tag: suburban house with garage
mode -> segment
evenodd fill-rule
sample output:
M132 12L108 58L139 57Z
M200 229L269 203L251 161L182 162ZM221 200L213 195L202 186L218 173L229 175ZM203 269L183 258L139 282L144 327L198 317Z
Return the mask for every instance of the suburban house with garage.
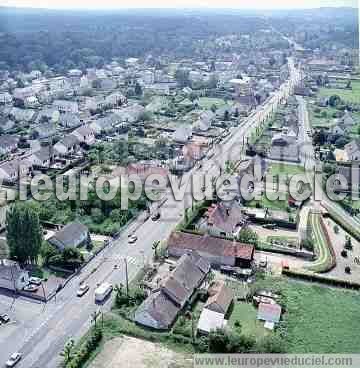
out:
M76 136L70 134L65 136L62 139L54 145L54 150L58 155L63 156L69 155L75 153L79 148L79 142Z
M231 237L236 236L239 232L241 228L246 221L246 217L243 215L242 211L241 206L236 200L229 202L221 202L211 205L207 210L204 215L200 220L197 226L198 230L208 233L212 235L217 236Z
M0 155L5 155L12 152L16 151L18 145L19 139L17 136L7 135L4 135L0 136Z
M172 326L181 310L189 303L195 292L199 289L210 270L210 265L205 259L201 257L195 252L188 254L184 254L178 261L174 270L162 281L157 289L153 291L150 295L139 307L135 313L135 322L141 325L158 330L167 330Z
M79 142L85 144L89 146L94 144L95 142L95 136L93 131L88 125L84 125L82 126L81 126L72 132L71 134L77 138Z
M74 222L66 225L60 231L56 232L53 236L49 238L48 242L54 246L61 251L67 248L76 248L89 245L91 241L90 238L90 234L88 228L84 225L78 222Z

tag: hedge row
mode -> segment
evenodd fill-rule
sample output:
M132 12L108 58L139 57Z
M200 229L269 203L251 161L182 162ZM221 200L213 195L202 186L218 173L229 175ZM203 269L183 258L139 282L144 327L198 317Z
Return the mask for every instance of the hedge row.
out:
M286 276L300 279L308 281L317 282L333 286L352 289L356 290L360 290L360 283L344 280L332 277L327 277L314 273L297 270L283 269L282 274Z

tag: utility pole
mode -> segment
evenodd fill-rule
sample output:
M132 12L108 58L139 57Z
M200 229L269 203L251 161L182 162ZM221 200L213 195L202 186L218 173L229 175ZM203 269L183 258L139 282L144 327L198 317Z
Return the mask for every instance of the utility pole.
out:
M126 283L126 287L127 297L129 297L129 287L128 274L128 270L127 259L126 257L124 258L125 268Z

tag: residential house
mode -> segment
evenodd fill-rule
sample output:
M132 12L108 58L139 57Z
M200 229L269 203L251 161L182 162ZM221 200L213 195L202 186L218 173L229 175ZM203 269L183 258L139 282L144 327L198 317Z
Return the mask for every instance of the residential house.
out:
M36 96L29 96L24 99L24 104L25 108L35 108L39 106L40 106L39 102Z
M17 136L7 135L4 135L0 136L0 155L5 155L12 152L16 151L18 145L19 139Z
M57 132L56 130L56 126L54 123L50 122L46 123L44 123L40 125L39 125L33 129L33 134L34 138L39 139L46 139L55 136Z
M263 179L265 175L267 168L266 160L259 156L256 156L252 158L244 161L243 161L238 165L237 170L238 178L241 179L244 175L248 175L254 178L255 183L260 183Z
M50 167L53 160L54 156L53 148L49 146L45 146L34 152L30 155L29 160L31 163L33 167L48 168Z
M25 122L27 123L33 121L34 117L35 119L36 114L35 110L29 109L22 109L17 107L13 107L10 111L9 114L13 119L14 121L23 123Z
M265 327L272 330L274 329L274 325L280 321L282 310L281 306L275 303L274 304L270 303L260 303L258 307L258 313L257 318L258 320L265 321Z
M347 186L344 188L340 187L342 186L337 186L337 189L341 192L348 192L359 193L360 191L360 169L359 165L343 165L339 164L336 169L336 174L340 175L346 179L347 181Z
M184 254L193 251L197 252L201 256L208 260L211 265L219 267L220 266L230 266L250 268L253 260L255 250L253 245L245 244L234 241L213 237L206 234L202 235L193 234L182 232L173 232L168 239L168 255L175 257L180 257Z
M10 93L6 92L2 93L0 93L0 105L11 105L13 102L13 97Z
M13 159L15 160L6 161L0 164L0 179L1 179L7 182L12 183L16 182L19 178L22 178L30 174L31 168L31 164L28 160L24 159L23 160L17 159Z
M188 254L184 254L178 261L176 267L161 283L158 289L153 292L140 306L135 313L135 321L140 324L152 328L162 330L169 329L174 322L179 312L189 303L191 298L201 285L210 270L210 264L195 252Z
M171 301L160 289L150 294L144 302L138 308L135 313L135 322L146 327L158 330L168 330L172 326L178 315L181 309Z
M58 122L60 117L60 113L57 109L53 108L48 108L46 109L42 109L38 114L36 120L37 123L44 123L49 122L56 123Z
M123 122L135 123L139 121L145 111L144 107L138 104L133 104L135 105L128 106L114 112L115 114L119 116L119 119Z
M105 109L106 105L106 102L103 96L97 96L93 97L86 97L85 104L85 109L96 111L94 110L100 110Z
M54 145L54 151L61 156L64 156L76 153L76 152L79 148L79 142L75 135L67 134L69 135L64 136L61 140Z
M60 115L59 122L60 125L66 128L73 128L77 127L81 124L80 120L78 116L72 113L65 113Z
M227 324L227 322L224 318L224 314L220 313L217 312L210 309L204 308L201 313L199 319L197 327L197 333L200 335L207 335L212 331L225 328Z
M107 96L106 95L105 101L106 105L113 108L119 106L123 105L127 103L127 99L122 93L118 92L114 92Z
M77 102L73 101L61 100L56 100L53 102L53 106L58 109L61 113L66 113L77 114L79 111Z
M257 102L254 95L250 94L252 95L248 95L240 96L236 97L235 101L238 108L240 112L245 111L247 112L250 111L257 106L258 103Z
M48 242L54 246L59 250L62 251L67 248L77 248L83 246L87 246L90 242L90 234L88 228L84 225L80 223L76 222L72 222L63 227L60 231L56 232L53 236L49 238Z
M176 142L183 143L188 142L192 136L192 127L190 126L179 126L174 133L174 139Z
M271 148L268 157L273 160L285 161L294 162L300 162L300 150L299 146L295 137L291 137L284 135L280 133L275 135L272 139Z
M205 157L206 151L206 147L198 143L188 143L183 146L182 152L185 159L186 160L195 162L200 160Z
M205 303L204 308L208 309L215 312L223 314L225 316L229 310L234 298L233 294L230 288L226 286L225 281L215 281L211 286L208 291L209 297Z
M197 226L198 229L200 230L216 236L232 237L237 235L240 230L242 226L246 221L246 219L242 212L241 206L236 200L229 202L220 202L209 207Z
M0 288L8 289L12 291L19 291L23 289L29 282L29 274L27 270L22 269L18 263L14 261L6 259L0 259Z
M352 114L348 111L346 111L342 119L340 124L347 130L351 129L351 128L357 124L357 123L354 118Z
M359 161L360 159L360 140L354 140L349 143L345 145L344 149L346 153L346 156L349 161Z
M0 117L0 121L1 127L4 132L8 132L14 128L15 126L15 122L9 119L1 119Z
M76 129L70 134L73 135L77 138L79 142L85 144L89 146L93 145L95 142L95 136L93 130L87 125L83 125Z
M118 118L116 114L112 114L98 119L97 119L90 123L89 126L93 131L95 135L99 135L103 133L107 133L111 132L115 130L115 126L118 122Z

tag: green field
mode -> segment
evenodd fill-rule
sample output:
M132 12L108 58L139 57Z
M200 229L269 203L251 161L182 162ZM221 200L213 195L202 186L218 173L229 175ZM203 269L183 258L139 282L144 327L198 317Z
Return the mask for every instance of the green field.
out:
M255 208L256 206L257 208L257 203L261 203L261 208L266 208L274 210L280 210L285 211L288 207L288 194L285 193L285 200L275 200L273 201L267 198L265 194L261 196L263 197L260 201L254 200L250 201L246 203L246 206Z
M321 88L319 91L319 95L323 97L329 97L333 95L337 95L343 100L347 102L354 103L360 103L360 81L354 81L353 79L352 84L352 90L338 89Z
M198 105L202 108L206 110L211 109L212 106L214 105L218 108L223 106L227 104L226 103L223 99L207 97L200 97L197 101Z
M260 282L262 287L272 288L281 293L286 307L286 313L283 314L282 330L284 331L283 338L287 353L360 353L360 336L358 332L360 328L359 307L360 309L360 294L356 292L314 285L310 283L298 282L283 278L279 279L273 279L271 278Z
M317 107L313 107L309 109L310 120L312 127L333 127L335 124L333 114L337 112L338 112L338 110L334 108L329 107L325 108L318 108L321 110L320 113L315 113L314 109ZM326 117L322 117L321 115L324 111L328 114L327 115Z
M301 174L305 172L304 167L298 165L294 165L278 163L272 163L270 167L269 166L268 174L273 176L286 174L291 175Z

